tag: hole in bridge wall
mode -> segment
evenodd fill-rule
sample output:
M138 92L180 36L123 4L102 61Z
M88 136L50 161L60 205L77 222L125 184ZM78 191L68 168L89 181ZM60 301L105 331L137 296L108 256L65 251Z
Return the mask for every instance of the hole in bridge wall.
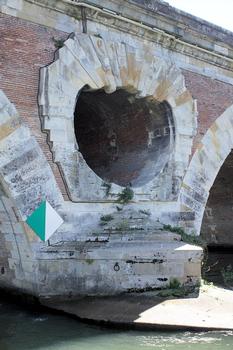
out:
M205 210L201 230L201 235L206 242L210 245L227 246L231 245L233 248L233 234L232 230L233 224L233 151L231 151L222 166L219 172L211 189Z
M88 165L93 171L105 181L115 183L122 186L132 185L134 187L138 187L147 183L155 177L164 167L169 160L174 139L174 128L171 108L167 102L163 102L159 103L150 97L142 98L138 98L135 93L131 93L125 90L120 89L111 94L104 93L104 90L90 91L83 89L78 98L75 110L74 124L76 137L79 149Z

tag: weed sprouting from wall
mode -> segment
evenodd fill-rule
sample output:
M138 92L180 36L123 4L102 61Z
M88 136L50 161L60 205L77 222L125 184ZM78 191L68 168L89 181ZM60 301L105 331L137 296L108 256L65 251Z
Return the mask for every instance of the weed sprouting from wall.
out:
M63 47L64 45L65 40L61 39L56 39L53 37L52 36L52 40L54 43L55 48L59 49Z
M132 200L134 196L134 192L133 191L130 187L127 187L123 189L121 193L118 194L118 201L123 204L126 204Z
M109 222L113 220L113 216L109 214L107 215L102 216L101 215L100 220L104 222Z
M111 184L106 182L103 182L102 185L103 188L104 186L105 190L105 195L108 197L110 193L111 188Z
M179 234L181 237L182 241L186 242L186 243L200 246L204 248L206 248L206 243L198 236L196 236L192 234L188 234L182 229L184 228L174 226L174 227L170 225L163 225L163 230L164 230Z

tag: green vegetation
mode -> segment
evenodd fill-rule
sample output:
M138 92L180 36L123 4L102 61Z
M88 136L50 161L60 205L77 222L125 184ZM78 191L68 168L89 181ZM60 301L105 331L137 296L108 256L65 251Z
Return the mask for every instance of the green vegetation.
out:
M122 192L118 194L118 201L123 204L125 204L129 202L129 201L133 199L134 195L134 194L133 190L129 187L125 187L127 188L124 188Z
M129 230L129 225L128 220L124 219L126 220L122 220L118 226L116 227L116 231L122 231Z
M228 265L227 267L222 269L221 272L221 274L223 278L224 283L226 286L230 286L233 287L233 270L232 265Z
M54 43L55 48L59 49L63 47L64 45L65 40L63 39L55 39L53 36L52 39Z
M192 234L188 234L184 232L183 228L179 227L174 227L170 225L163 225L163 230L164 230L179 234L181 237L182 241L183 241L190 244L201 246L205 248L206 245L204 241L198 236L196 236Z
M173 289L167 289L161 290L158 294L158 296L163 297L179 297L181 298L186 296L191 293L190 292L189 290L184 288L185 287L179 287L181 288Z
M178 279L174 278L171 278L169 284L169 289L177 289L181 287L181 284Z
M107 215L102 216L101 215L100 220L104 222L109 222L113 220L113 216L109 214Z
M102 184L102 188L103 186L105 188L105 192L106 196L110 196L109 195L111 188L111 184L109 183L103 182Z
M87 259L85 260L88 265L89 265L93 264L94 260L95 259Z
M193 287L191 291L190 288L185 287L182 285L181 284L177 278L171 278L169 282L169 284L166 289L162 290L158 293L158 296L163 297L184 297L188 295L193 289Z

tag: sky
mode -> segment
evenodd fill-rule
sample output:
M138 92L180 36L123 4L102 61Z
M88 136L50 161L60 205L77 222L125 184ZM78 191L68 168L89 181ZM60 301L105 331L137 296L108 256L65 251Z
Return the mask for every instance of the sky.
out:
M170 5L201 18L220 26L233 32L233 0L164 0L170 4Z

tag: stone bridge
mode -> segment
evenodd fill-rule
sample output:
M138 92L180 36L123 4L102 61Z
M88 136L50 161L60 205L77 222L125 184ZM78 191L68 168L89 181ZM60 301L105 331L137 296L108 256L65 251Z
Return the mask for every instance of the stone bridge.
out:
M169 232L168 227L181 227L187 234L200 235L209 245L229 245L233 243L232 230L233 198L233 33L177 10L162 1L124 0L0 0L0 231L0 287L15 289L38 296L72 296L80 294L110 294L126 291L163 287L176 277L180 282L194 284L200 277L202 250L181 241L179 235ZM65 221L48 242L42 242L24 221L44 200L48 201Z

